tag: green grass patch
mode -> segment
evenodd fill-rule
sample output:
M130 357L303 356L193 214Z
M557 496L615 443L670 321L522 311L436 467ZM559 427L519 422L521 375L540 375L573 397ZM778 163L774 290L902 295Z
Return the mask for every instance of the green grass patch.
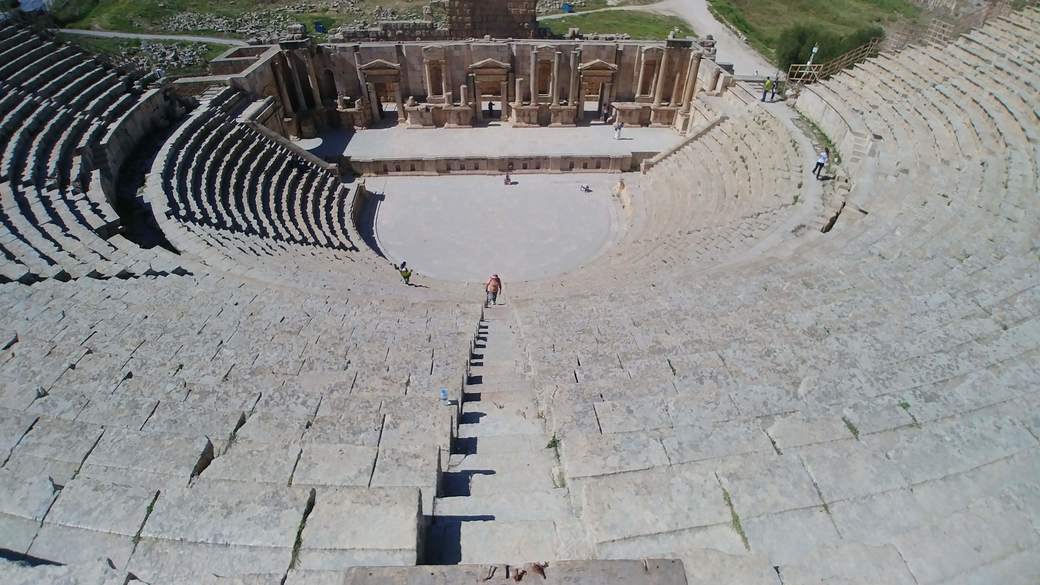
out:
M619 10L585 14L578 14L557 19L541 20L538 25L548 28L554 35L563 36L570 27L578 27L583 34L596 33L627 33L632 39L665 39L673 29L678 28L680 36L694 35L694 31L685 21L677 17L630 10Z
M724 500L731 513L731 525L733 529L739 536L746 550L751 551L750 546L740 518L732 502L731 496L727 489L723 487L722 488Z
M847 37L866 27L881 26L894 21L916 18L921 10L906 0L708 0L712 12L745 35L748 41L755 49L772 59L781 35L784 31L797 25L805 25L822 34L837 37Z
M183 31L170 31L164 29L164 21L179 13L189 12L233 18L252 12L276 9L281 6L291 6L298 3L291 0L273 0L266 2L250 0L165 0L161 2L153 0L56 0L51 11L57 22L69 28L155 33L173 32L179 34L205 34L230 37L241 36L232 32L227 33L206 29ZM416 9L417 4L412 0L358 0L363 14L341 13L331 10L295 13L290 13L291 18L307 26L308 31L313 32L314 21L318 20L330 28L352 22L357 18L362 18L374 23L373 9L377 6L396 9L400 12Z

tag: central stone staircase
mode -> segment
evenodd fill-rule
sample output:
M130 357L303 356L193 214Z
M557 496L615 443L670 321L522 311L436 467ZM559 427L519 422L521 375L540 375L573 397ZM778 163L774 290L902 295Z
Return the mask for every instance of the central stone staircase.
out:
M568 492L561 474L555 441L545 433L543 416L538 407L533 388L524 373L514 312L503 305L485 309L471 360L471 370L464 393L458 437L442 482L443 495L435 500L427 550L431 564L508 564L566 559L590 558L583 529L572 511Z

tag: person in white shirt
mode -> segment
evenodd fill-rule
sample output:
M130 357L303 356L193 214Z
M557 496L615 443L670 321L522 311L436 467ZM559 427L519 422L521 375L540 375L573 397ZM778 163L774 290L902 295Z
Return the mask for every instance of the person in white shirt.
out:
M817 179L821 179L821 173L825 168L829 161L829 148L825 148L825 150L819 154L818 158L814 167L813 172Z

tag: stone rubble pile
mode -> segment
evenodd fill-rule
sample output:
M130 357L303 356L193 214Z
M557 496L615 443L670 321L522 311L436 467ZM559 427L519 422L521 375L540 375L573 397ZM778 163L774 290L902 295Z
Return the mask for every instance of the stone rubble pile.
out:
M206 46L196 43L172 43L154 42L145 40L141 42L140 46L128 46L123 48L113 60L117 65L130 67L141 70L153 70L158 67L168 70L192 67L204 64L206 60Z
M183 32L207 30L228 34L235 34L251 37L275 37L296 21L289 10L262 10L248 12L236 17L230 17L214 14L194 12L181 12L167 19L163 24L164 29L171 32Z

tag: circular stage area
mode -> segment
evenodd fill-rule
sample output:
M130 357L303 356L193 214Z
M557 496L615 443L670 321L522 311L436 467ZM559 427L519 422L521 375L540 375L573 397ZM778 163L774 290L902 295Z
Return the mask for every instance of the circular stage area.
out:
M611 243L618 228L618 204L611 194L620 174L587 174L513 175L513 185L505 186L502 175L368 178L366 185L376 201L375 230L379 245L385 255L394 262L405 260L417 272L437 279L474 282L483 281L492 273L498 273L506 283L558 275L577 267L599 254ZM585 194L578 187L587 183L593 191Z

